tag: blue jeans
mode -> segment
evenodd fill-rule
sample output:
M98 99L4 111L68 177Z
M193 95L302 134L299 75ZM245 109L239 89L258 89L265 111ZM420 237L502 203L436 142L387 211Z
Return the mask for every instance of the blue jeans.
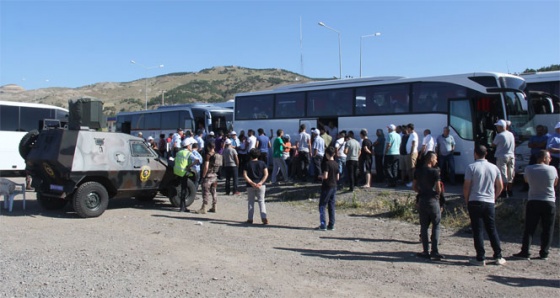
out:
M440 165L440 168L442 172L441 176L442 176L443 179L445 176L445 182L448 182L452 184L455 184L455 166L454 157L452 153L451 153L446 156L440 155L438 157L438 161Z
M337 161L339 168L339 179L338 184L340 185L344 185L346 177L346 169L345 171L346 165L346 157L337 157Z
M336 195L337 187L333 188L330 188L326 190L321 190L321 194L319 202L320 224L321 228L327 227L328 228L333 228L335 223L335 213ZM327 225L325 213L325 208L329 209L328 210L329 220Z
M498 234L495 223L495 204L491 203L476 201L469 201L468 206L469 215L471 222L471 228L472 228L474 244L476 252L476 257L478 261L483 261L485 258L484 239L483 232L485 229L489 239L494 253L493 257L494 259L502 257L502 251Z

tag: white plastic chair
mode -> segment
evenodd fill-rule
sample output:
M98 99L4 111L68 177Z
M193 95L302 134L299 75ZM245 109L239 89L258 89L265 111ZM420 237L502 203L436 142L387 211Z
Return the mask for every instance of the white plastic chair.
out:
M23 210L25 210L26 200L26 187L25 183L16 183L8 179L0 178L0 196L4 196L4 209L8 209L12 213L14 198L17 195L23 195Z

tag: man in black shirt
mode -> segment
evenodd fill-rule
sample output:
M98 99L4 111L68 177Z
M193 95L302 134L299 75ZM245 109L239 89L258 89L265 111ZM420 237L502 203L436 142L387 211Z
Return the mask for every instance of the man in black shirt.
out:
M413 189L418 193L416 205L419 211L423 252L416 255L420 257L430 259L440 260L444 257L439 254L438 247L440 228L441 213L439 199L440 194L442 189L440 181L440 174L439 169L435 167L437 163L437 155L433 152L428 152L425 157L423 166L417 168L414 174L413 185ZM428 228L432 223L431 250L431 254L429 251Z
M369 188L371 183L371 174L373 155L373 145L372 141L368 137L368 132L366 129L362 129L360 133L360 137L362 138L362 142L361 153L359 157L359 166L360 178L365 178L365 184L361 187Z
M339 178L339 169L338 164L334 159L334 157L336 150L333 146L329 146L325 151L326 159L323 160L321 167L322 175L319 176L322 180L321 193L319 204L320 222L319 230L334 230L335 218L335 206L336 200L337 182ZM328 209L329 221L327 226L325 212L326 207Z

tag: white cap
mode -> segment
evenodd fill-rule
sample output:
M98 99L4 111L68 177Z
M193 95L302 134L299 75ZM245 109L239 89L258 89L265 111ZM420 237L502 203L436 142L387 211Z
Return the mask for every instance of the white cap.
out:
M238 134L234 131L233 131L229 134L233 135L237 135Z
M148 139L148 141L153 140L155 139L151 136L149 136Z
M558 122L555 126L554 128L556 129L560 128L560 122Z
M392 130L395 130L396 128L397 127L393 124L391 124L386 127Z
M313 134L317 134L317 135L321 133L316 129L312 129L311 132Z
M228 145L232 144L232 141L230 139L226 139L225 142L226 145Z
M181 144L182 144L183 147L186 147L195 143L197 142L193 139L191 138L187 138L183 140Z
M508 127L507 126L507 122L505 120L501 119L497 121L494 125L496 126L500 126L504 128Z
M211 132L210 130L209 135L214 136L214 132L212 130Z

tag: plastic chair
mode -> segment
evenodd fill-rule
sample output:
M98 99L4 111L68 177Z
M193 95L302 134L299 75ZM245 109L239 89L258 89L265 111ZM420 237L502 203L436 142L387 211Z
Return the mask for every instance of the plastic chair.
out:
M26 200L26 187L25 183L16 183L8 179L0 178L0 196L4 196L4 209L8 209L9 212L12 212L13 206L14 197L17 195L23 195L23 210L25 210Z

